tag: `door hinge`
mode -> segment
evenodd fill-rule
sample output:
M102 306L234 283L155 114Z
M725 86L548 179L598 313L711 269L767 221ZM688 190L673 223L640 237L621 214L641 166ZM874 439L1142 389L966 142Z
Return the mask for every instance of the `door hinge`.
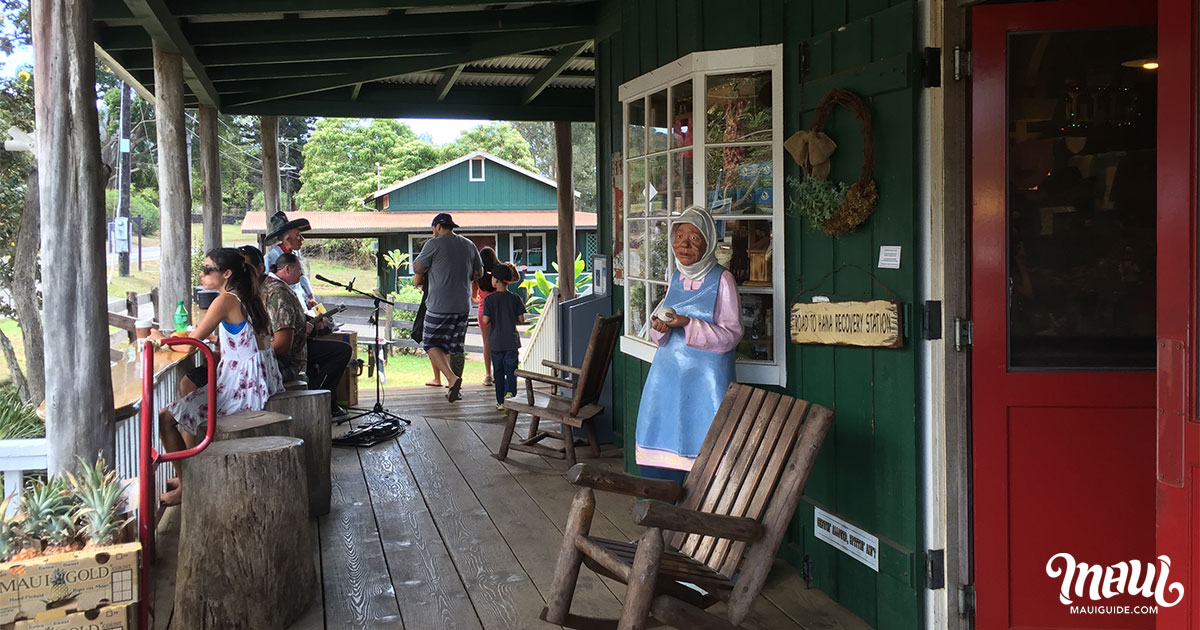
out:
M937 549L933 550L928 550L926 554L926 567L927 587L930 591L945 588L945 553L944 549Z
M942 59L941 48L937 47L925 47L923 52L922 63L922 78L923 86L927 88L938 87L942 86Z
M942 317L941 302L934 300L928 300L924 303L922 327L922 337L926 340L934 340L942 338Z
M955 318L954 323L955 339L954 344L955 350L961 352L966 347L973 346L973 323L972 321L959 318Z
M956 82L972 75L972 64L971 51L955 46L953 52L953 77Z
M959 617L965 619L975 617L975 588L973 584L959 585L957 592L958 608Z

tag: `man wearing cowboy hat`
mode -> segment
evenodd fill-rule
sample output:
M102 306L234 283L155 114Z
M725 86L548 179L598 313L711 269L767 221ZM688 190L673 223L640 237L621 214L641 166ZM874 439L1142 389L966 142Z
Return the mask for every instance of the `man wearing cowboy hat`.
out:
M482 262L478 249L470 240L454 233L454 229L459 227L448 213L440 213L432 220L431 227L434 238L424 243L413 265L415 273L414 284L426 286L426 313L424 321L422 343L435 370L446 376L451 385L446 400L453 402L461 398L463 347L471 305L471 283L482 276Z
M311 229L309 221L305 219L288 220L284 212L278 211L270 219L270 226L265 240L268 244L279 238L280 242L267 253L265 261L267 269L273 269L278 257L285 253L292 253L299 258L302 272L299 281L291 287L293 288L310 309L317 304L316 297L306 273L302 273L307 266L300 251L304 239L301 233Z

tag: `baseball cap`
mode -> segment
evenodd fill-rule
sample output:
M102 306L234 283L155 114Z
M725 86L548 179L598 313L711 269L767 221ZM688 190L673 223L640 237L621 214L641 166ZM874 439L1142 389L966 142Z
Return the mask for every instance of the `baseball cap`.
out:
M506 284L513 282L515 279L512 269L505 265L497 265L491 272L492 276L498 280Z
M439 225L452 228L456 228L460 227L453 221L451 214L442 212L436 215L431 223L431 227Z

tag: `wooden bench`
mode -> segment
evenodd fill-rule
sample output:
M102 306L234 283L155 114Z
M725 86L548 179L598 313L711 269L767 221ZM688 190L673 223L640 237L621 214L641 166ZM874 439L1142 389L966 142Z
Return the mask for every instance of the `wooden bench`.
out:
M215 443L191 459L183 470L183 481L189 492L182 504L173 627L193 629L226 629L284 630L306 609L315 590L317 576L314 528L308 526L308 503L302 440L293 437L271 436L235 439Z
M329 514L331 497L331 473L330 468L332 444L330 401L331 393L327 390L300 390L276 393L267 401L266 410L291 417L291 435L304 440L305 462L309 496L309 514L314 517Z

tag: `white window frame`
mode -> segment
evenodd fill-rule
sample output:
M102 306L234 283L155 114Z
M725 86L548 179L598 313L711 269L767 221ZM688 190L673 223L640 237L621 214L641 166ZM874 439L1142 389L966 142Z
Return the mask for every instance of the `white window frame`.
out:
M547 248L546 232L510 232L509 235L509 258L515 260L515 256L514 252L516 251L515 242L518 237L540 237L542 240L542 264L539 266L526 265L528 271L545 271L549 268L548 264L546 248ZM525 258L527 261L528 257L526 254Z
M772 296L773 361L738 360L736 368L736 381L744 383L786 386L787 336L788 312L785 301L784 213L783 123L785 115L783 105L783 45L770 45L735 49L692 53L619 86L618 95L622 110L622 143L624 159L629 160L629 103L656 93L688 80L693 83L692 146L692 176L693 198L697 203L706 204L705 174L706 138L705 75L770 70L772 85L772 139L771 143L773 211L771 215L772 249L772 287L739 287L739 294L768 294ZM619 350L644 361L652 362L658 347L650 341L623 331ZM623 214L625 235L629 233L631 195L625 193ZM625 285L624 310L629 316L633 283L642 281L630 278ZM624 252L626 273L633 268L630 264L631 242L626 237ZM622 190L629 191L629 167L623 167ZM644 107L646 137L650 137L649 108ZM736 220L741 215L719 215L718 220ZM668 250L669 268L674 269L674 255Z
M415 261L420 252L415 246L415 240L425 239L427 240L433 238L432 234L427 233L423 234L417 233L410 233L408 236L408 250L410 258L410 264ZM410 265L409 272L410 276L413 273Z
M468 162L468 166L469 182L481 182L485 181L485 167L486 159L481 157L477 157L475 158L471 158ZM478 162L479 168L479 176L475 177L475 171L474 167L477 161Z

